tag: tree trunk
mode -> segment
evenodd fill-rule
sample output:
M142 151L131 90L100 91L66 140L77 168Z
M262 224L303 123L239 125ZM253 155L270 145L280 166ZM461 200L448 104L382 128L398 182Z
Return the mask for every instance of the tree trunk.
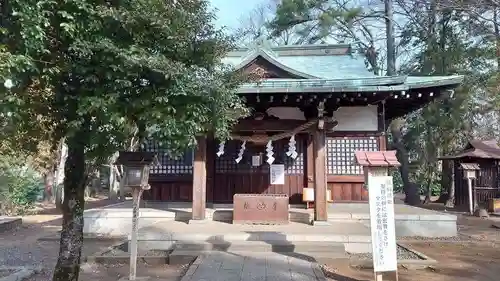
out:
M408 153L405 146L403 142L403 137L401 132L404 122L402 119L397 119L392 121L390 127L393 142L392 147L397 151L396 156L401 165L399 168L403 184L403 188L405 193L405 203L412 205L420 205L420 199L418 185L411 183L409 179L409 164Z
M392 76L396 74L396 56L395 43L394 34L393 1L391 0L384 0L385 12L386 35L387 55L387 75Z
M441 192L440 196L436 202L436 203L440 203L444 204L448 201L450 194L451 185L453 184L452 176L453 170L453 161L451 160L442 160L442 167L441 188Z
M453 167L451 175L451 181L449 191L449 196L445 204L445 207L450 208L454 208L455 198L455 180L454 167Z
M427 193L425 198L424 199L423 204L427 204L431 203L432 191L432 182L433 176L434 176L432 171L429 171L426 189L425 189Z
M81 252L83 244L83 227L84 195L86 183L84 141L79 136L83 134L77 134L74 138L68 141L68 151L65 168L64 189L64 199L62 207L63 218L58 261L54 270L53 281L77 281L79 277Z
M44 187L43 200L46 202L52 202L53 200L53 191L55 183L54 171L51 170L46 172L44 176Z
M493 6L494 6L493 11L493 20L495 39L497 59L497 71L500 71L500 31L498 9L498 4L494 3Z

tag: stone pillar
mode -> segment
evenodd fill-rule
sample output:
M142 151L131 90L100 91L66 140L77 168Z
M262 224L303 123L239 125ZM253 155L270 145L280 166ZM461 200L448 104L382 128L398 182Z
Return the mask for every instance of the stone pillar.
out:
M206 164L206 149L207 151L206 138L204 137L199 137L197 146L194 153L193 174L193 185L192 208L192 220L189 222L201 221L205 220L206 212L206 181L207 177Z

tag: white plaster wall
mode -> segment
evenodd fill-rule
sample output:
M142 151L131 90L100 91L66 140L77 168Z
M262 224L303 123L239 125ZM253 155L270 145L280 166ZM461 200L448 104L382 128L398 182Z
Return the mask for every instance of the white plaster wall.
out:
M369 106L345 107L341 107L336 111L333 114L334 119L338 121L338 125L334 129L334 131L378 131L378 121L377 106L373 105Z
M268 116L269 115L274 116L280 119L299 120L306 120L304 114L299 108L295 107L270 107L267 111Z
M338 131L378 131L378 122L377 105L371 105L369 106L341 107L336 111L333 114L334 119L338 121L338 126L333 130ZM299 108L293 107L272 107L267 110L268 114L282 119L301 120L305 120L304 114Z

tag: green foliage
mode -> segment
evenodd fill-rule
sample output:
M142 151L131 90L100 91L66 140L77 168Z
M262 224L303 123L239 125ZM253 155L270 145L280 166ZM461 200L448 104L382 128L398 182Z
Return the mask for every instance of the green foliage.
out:
M2 156L4 157L0 157L0 215L21 215L31 209L43 190L43 185L40 176L25 163L19 163L18 159Z
M221 65L221 59L233 46L232 39L214 27L214 15L209 12L209 3L205 0L170 1L160 0L134 0L112 1L84 0L13 0L2 3L0 49L0 83L12 79L13 87L0 87L0 129L3 137L15 139L23 150L32 151L39 149L41 142L56 146L63 140L68 146L64 186L65 194L61 252L52 280L77 281L81 249L81 225L84 203L84 188L90 172L109 160L116 151L130 148L131 138L140 143L148 138L156 139L173 154L183 151L188 147L196 145L196 137L212 133L219 139L228 138L230 129L238 119L246 114L247 110L235 90L244 79Z
M324 41L333 37L338 33L350 33L347 28L353 25L357 19L363 15L363 10L358 7L352 7L348 5L335 5L335 1L327 0L284 0L277 5L275 17L269 22L268 27L272 31L271 36L276 37L280 36L285 32L292 30L298 38L295 43L302 44L312 44Z
M395 169L392 171L393 183L393 189L395 193L398 193L403 192L403 187L404 189L403 183L399 169Z
M195 144L195 137L212 131L218 138L227 139L231 127L239 117L246 114L246 109L235 91L242 79L220 65L220 59L233 47L231 39L213 25L214 15L208 12L208 1L197 0L176 2L155 0L127 1L103 1L77 0L55 1L9 0L8 13L3 15L5 26L0 55L0 80L13 79L15 87L10 90L2 89L0 93L0 112L11 113L10 117L2 120L11 130L8 136L22 138L21 143L33 143L31 150L35 148L42 138L54 143L64 138L71 142L84 142L86 158L98 164L104 162L116 151L125 148L130 137L139 132L141 138L156 138L175 153Z

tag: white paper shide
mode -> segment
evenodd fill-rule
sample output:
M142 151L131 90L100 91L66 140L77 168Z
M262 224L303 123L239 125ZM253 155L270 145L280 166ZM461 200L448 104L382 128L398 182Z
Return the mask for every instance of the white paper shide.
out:
M274 164L270 165L270 181L271 185L284 185L285 183L285 165L283 164Z
M370 214L371 230L373 257L374 272L378 272L397 271L397 251L395 229L394 213L393 184L392 177L388 176L369 176L368 182Z

